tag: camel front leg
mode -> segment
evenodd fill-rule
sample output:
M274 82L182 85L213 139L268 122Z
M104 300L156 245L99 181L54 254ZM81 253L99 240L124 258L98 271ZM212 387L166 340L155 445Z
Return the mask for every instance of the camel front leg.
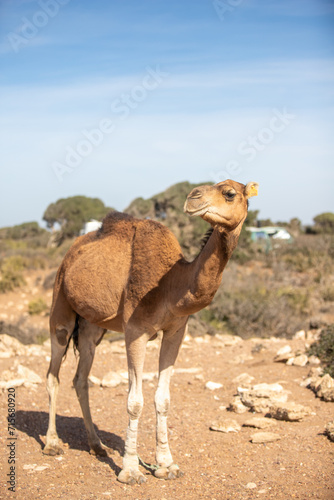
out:
M143 368L147 342L147 338L145 336L132 340L127 340L126 343L128 362L129 382L129 391L128 396L127 409L129 420L126 437L124 457L123 458L123 468L118 476L118 480L123 483L129 484L142 483L147 481L146 477L139 471L139 460L137 452L137 441L138 425L143 406L142 382Z
M170 405L170 380L175 362L186 331L186 323L175 334L171 335L167 332L163 338L161 346L159 364L159 378L158 385L155 396L155 402L157 423L156 434L156 461L159 468L155 471L155 476L162 479L174 479L181 476L182 474L177 464L174 463L169 447L168 440L168 436L167 417Z

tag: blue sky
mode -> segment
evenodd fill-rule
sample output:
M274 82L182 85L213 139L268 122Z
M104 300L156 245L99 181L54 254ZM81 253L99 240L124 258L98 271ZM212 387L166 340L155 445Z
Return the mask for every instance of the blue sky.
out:
M0 54L1 150L2 154L0 212L0 227L41 219L46 206L60 198L81 194L102 199L106 205L122 210L137 196L149 197L180 181L201 182L234 179L240 182L257 181L260 185L259 197L252 200L251 209L260 209L260 217L283 221L297 216L307 225L317 213L334 210L334 153L334 2L327 0L173 0L167 1L101 0L3 0L0 4Z

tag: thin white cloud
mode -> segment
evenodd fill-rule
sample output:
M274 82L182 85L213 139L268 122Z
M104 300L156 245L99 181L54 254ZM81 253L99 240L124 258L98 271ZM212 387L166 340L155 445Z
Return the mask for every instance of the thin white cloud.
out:
M272 15L279 15L287 17L305 17L324 16L334 13L334 5L332 0L272 0L266 1L265 7L262 0L250 0L241 3L240 8L246 8L244 9L256 10L260 12L264 9L270 9Z
M308 85L317 84L329 85L334 83L334 62L330 59L319 60L310 59L308 60L271 61L258 61L247 65L235 64L224 70L212 70L204 74L200 72L181 73L169 71L167 76L163 78L157 89L157 93L161 90L174 91L188 89L206 90L211 89L224 89L229 88L235 91L238 86L244 91L247 85L301 85L301 92L305 88L301 81ZM70 103L69 112L79 105L82 110L93 100L107 102L141 84L147 72L147 68L143 68L142 72L136 74L119 76L111 78L95 78L95 79L62 84L33 85L29 86L25 83L8 86L1 86L1 93L4 99L5 108L14 105L16 111L33 105L36 109L52 109L53 104L56 112L59 103ZM159 66L151 65L151 70Z

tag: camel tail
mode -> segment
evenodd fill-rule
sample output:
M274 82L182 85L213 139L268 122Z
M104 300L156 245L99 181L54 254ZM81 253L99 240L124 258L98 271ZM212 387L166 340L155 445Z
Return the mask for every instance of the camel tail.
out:
M65 358L72 338L73 342L73 346L74 352L76 354L78 350L78 346L79 326L79 319L80 317L77 313L76 316L75 325L71 335L69 338L63 357L64 360Z

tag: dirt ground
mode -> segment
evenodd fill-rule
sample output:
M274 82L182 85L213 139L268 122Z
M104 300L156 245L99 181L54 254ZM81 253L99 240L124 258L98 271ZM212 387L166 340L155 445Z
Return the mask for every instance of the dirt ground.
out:
M171 409L169 415L169 440L174 459L184 473L184 477L171 481L159 480L147 469L141 467L147 478L146 484L130 486L119 483L117 477L121 467L127 421L126 404L127 384L112 388L103 388L97 385L90 386L90 397L93 419L101 440L111 449L107 459L90 456L80 409L72 384L76 364L76 360L71 347L61 369L61 381L57 409L57 429L65 454L55 457L42 455L48 421L48 398L44 382L34 387L16 387L16 438L15 442L16 492L8 492L6 482L9 471L7 417L8 391L4 390L0 393L1 459L1 478L0 497L22 499L116 499L120 498L148 500L202 499L311 499L332 500L334 496L334 445L324 434L324 427L334 416L334 404L317 399L311 390L301 387L300 383L308 374L311 366L299 367L272 362L277 350L287 343L295 349L304 350L304 342L300 340L253 339L226 346L216 337L206 336L198 339L187 338L181 351L171 383ZM252 413L236 414L226 410L237 388L234 378L245 371L254 377L253 383L279 383L290 392L289 400L309 406L313 413L300 422L279 421L273 430L282 437L279 441L263 444L250 443L250 436L257 430L244 426L237 434L210 431L211 422L224 418L232 418L241 424L251 417ZM153 401L157 378L143 382L144 408L139 427L138 452L144 462L154 465L155 449L155 417ZM126 370L126 359L123 341L111 342L104 340L98 348L91 374L101 379L109 371ZM44 379L48 368L49 347L45 345L41 355L22 355L1 359L1 371L11 369L17 362L33 370ZM146 372L157 371L159 339L149 343L145 366ZM204 387L207 381L220 382L224 387L212 391Z

